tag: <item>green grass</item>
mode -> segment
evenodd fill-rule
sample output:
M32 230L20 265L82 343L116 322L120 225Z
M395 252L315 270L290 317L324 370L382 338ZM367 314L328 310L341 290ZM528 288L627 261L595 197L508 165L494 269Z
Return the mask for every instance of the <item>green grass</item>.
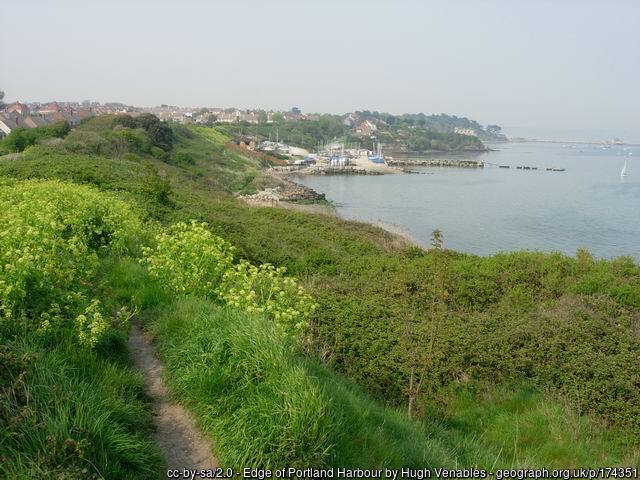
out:
M360 389L334 374L317 362L292 353L284 336L269 321L223 308L205 300L186 298L147 312L146 324L167 367L167 379L174 395L195 411L203 428L212 438L216 454L223 465L267 467L298 466L345 466L354 468L472 466L511 468L538 467L564 467L637 464L639 454L628 450L615 435L604 434L597 423L573 414L562 403L548 399L532 388L518 387L512 391L491 387L476 392L470 388L460 388L451 392L447 412L427 411L421 421L411 422L402 410L381 406Z
M123 338L114 338L102 345L98 354L80 349L66 342L52 346L33 334L0 346L0 357L2 365L0 399L0 477L10 479L43 478L78 479L103 478L134 479L159 479L163 463L157 448L150 440L151 418L147 408L141 376L125 365L126 349Z

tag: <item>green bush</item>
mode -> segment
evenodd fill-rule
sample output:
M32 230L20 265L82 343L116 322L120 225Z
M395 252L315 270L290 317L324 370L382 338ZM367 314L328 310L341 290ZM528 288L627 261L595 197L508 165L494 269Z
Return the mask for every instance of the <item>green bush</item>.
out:
M0 190L0 325L27 314L38 327L46 331L63 322L70 313L76 311L75 325L80 343L93 347L110 325L100 310L99 304L94 301L87 303L84 285L96 271L99 252L108 249L124 253L141 227L138 218L127 204L115 197L92 188L55 181L27 181L5 184Z
M10 134L0 143L5 151L10 152L20 152L29 146L33 145L44 139L55 138L63 138L70 130L70 125L66 122L62 122L50 125L43 126L31 129L19 128L12 130Z
M206 223L199 223L192 220L190 225L181 222L174 225L167 231L156 236L154 247L143 248L143 263L147 265L151 275L159 280L175 293L207 296L253 314L263 314L274 319L277 323L299 331L306 327L309 318L316 307L310 295L291 278L285 278L285 268L276 268L269 264L264 264L257 267L243 260L236 265L232 264L234 248L223 239L211 233Z

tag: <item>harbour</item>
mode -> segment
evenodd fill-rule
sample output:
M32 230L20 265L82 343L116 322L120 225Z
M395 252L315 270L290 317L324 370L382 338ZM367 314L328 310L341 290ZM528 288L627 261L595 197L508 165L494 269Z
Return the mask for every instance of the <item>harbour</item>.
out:
M640 169L632 162L640 153L640 148L617 146L604 150L596 146L584 146L580 149L563 148L558 144L534 142L497 144L494 151L466 159L462 155L457 160L484 161L484 168L414 166L409 168L411 174L376 176L318 176L296 175L294 180L326 195L327 200L335 204L337 213L344 218L396 226L424 246L428 246L431 232L437 228L443 231L446 247L475 254L486 255L501 251L526 250L559 251L573 256L578 248L586 248L597 257L610 257L627 255L640 260L640 208ZM624 177L620 172L626 162ZM524 165L535 168L516 168Z

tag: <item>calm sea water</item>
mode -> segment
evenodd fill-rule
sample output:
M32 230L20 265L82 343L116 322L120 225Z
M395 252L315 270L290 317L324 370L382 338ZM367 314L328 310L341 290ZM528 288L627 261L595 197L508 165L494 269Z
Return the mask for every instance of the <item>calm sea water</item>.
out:
M345 218L392 225L405 232L421 244L428 245L431 232L437 228L443 231L445 247L461 251L484 255L501 251L524 250L559 251L572 255L580 248L587 248L597 257L632 256L640 261L640 146L617 146L606 149L593 145L568 145L545 143L508 143L490 146L497 150L478 155L486 162L511 165L511 169L502 169L489 165L482 169L448 168L416 168L421 174L370 176L312 176L298 177L297 181L326 194L328 199L336 203L338 213ZM516 170L515 165L535 166L540 170ZM622 179L619 174L626 159L628 176ZM565 172L546 172L545 167L563 167Z

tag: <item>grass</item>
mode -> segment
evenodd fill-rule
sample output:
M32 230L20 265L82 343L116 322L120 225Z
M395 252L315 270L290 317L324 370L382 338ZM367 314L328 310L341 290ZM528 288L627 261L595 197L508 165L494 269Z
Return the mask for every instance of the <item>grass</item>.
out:
M342 379L317 362L291 352L283 335L268 321L226 309L201 299L185 298L146 313L146 324L167 367L167 379L175 397L186 403L196 414L202 427L212 439L216 454L224 465L266 467L301 466L335 466L356 468L480 466L486 468L565 467L638 464L638 453L630 453L615 435L604 434L596 422L573 414L561 402L548 399L535 390L522 386L511 391L494 387L484 389L479 393L468 387L452 391L447 412L429 411L417 422L410 421L403 410L382 406L357 387Z
M122 361L126 358L126 349L123 338L112 338L110 344L102 345L100 354L80 350L67 342L52 347L33 334L12 342L5 343L0 349L2 364L2 386L0 390L0 476L7 479L38 478L80 479L107 478L132 479L152 479L159 478L163 464L160 454L150 439L151 418L145 401L142 378Z
M133 261L112 259L103 265L103 275L113 280L115 299L134 298L146 306L144 321L167 368L167 381L175 398L187 404L197 415L201 426L212 439L216 454L224 465L274 467L285 465L336 466L358 468L418 466L481 466L485 468L565 467L638 464L639 452L626 446L624 436L608 430L595 420L575 414L566 404L526 385L505 386L472 384L453 388L446 392L446 408L425 410L418 421L410 421L402 409L382 405L357 386L339 376L314 359L295 353L289 340L268 321L224 308L207 300L188 297L176 300L164 295L160 287L148 278L143 268Z

